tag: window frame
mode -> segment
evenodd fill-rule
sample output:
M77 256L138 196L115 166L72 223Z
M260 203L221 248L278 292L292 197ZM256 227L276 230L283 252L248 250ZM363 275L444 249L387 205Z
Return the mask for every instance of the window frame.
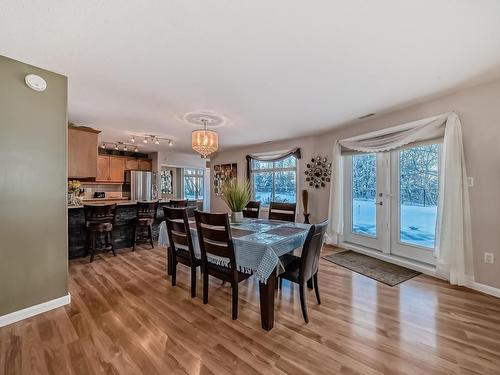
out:
M252 200L256 200L255 196L254 175L256 173L272 173L272 178L271 201L274 201L276 188L275 181L275 174L281 172L295 172L295 202L292 203L298 203L298 165L299 167L298 158L294 155L290 155L285 158L277 160L252 160L250 164L251 168L249 173L250 179L251 194ZM278 163L289 157L293 157L295 160L295 167L274 167L275 163ZM254 163L256 162L273 163L273 168L254 168ZM261 207L264 211L269 210L269 205L267 205L263 202L261 202ZM271 154L261 155L264 157L268 157L271 159L277 154L275 153Z

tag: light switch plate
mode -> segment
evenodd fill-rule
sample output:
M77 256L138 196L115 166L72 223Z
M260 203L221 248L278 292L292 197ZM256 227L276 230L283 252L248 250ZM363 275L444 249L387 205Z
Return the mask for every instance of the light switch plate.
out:
M473 187L474 185L474 178L472 177L466 177L466 182L468 187Z

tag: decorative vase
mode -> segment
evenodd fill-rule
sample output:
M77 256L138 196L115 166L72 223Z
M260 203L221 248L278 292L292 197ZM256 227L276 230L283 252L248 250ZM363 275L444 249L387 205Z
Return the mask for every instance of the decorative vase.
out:
M77 206L81 205L82 201L80 197L75 193L68 193L68 205L73 206Z
M240 210L240 212L232 212L231 215L231 222L234 223L241 223L243 219L243 214Z

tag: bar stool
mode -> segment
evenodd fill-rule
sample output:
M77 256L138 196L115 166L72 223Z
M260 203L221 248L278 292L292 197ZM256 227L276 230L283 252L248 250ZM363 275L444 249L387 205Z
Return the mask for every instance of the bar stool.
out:
M112 204L110 205L84 205L85 227L86 231L87 253L90 252L90 262L93 262L96 250L112 251L113 255L116 256L114 248L112 231L115 217L116 208L116 204ZM104 248L98 249L96 247L97 238L102 235L104 233Z
M149 241L152 248L154 248L152 232L152 226L155 221L157 214L158 204L158 200L153 202L137 202L137 211L136 218L134 223L133 244L133 250L135 250L136 245L138 241L145 242ZM148 234L147 237L142 236L141 238L137 239L137 229L141 232L147 230Z

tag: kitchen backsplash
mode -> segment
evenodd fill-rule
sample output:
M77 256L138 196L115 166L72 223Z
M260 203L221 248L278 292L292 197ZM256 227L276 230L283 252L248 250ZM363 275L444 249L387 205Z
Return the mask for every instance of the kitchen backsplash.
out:
M94 192L105 192L106 198L118 198L122 197L122 185L112 184L87 184L84 182L82 182L82 188L85 191L83 195L84 198L93 198Z

